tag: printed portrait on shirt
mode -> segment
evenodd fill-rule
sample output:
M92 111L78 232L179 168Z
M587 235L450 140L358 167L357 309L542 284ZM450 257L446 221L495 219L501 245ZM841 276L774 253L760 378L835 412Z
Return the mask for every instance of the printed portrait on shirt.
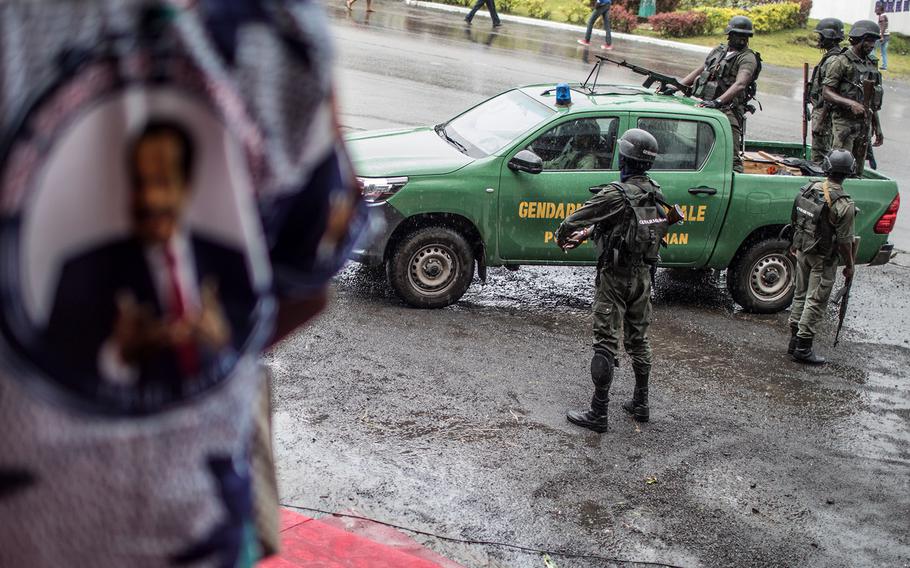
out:
M43 378L43 390L77 404L110 414L144 414L160 411L201 394L231 376L232 370L261 348L263 330L268 327L270 272L266 245L257 214L250 132L238 131L206 93L171 86L125 83L113 76L107 87L95 77L84 90L64 86L36 113L24 141L6 157L2 201L7 221L14 220L17 261L10 280L19 305L4 307L5 334Z

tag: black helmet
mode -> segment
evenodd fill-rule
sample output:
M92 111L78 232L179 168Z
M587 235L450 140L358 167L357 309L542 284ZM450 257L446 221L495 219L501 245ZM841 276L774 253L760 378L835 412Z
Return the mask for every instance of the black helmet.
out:
M648 132L639 128L634 128L626 131L619 141L619 153L623 157L650 165L658 155L658 144L656 138Z
M826 39L840 41L844 39L844 26L842 21L836 18L823 18L818 23L814 31Z
M851 39L860 39L869 36L875 36L876 38L880 38L880 30L879 26L876 22L869 20L860 20L855 23L852 28L849 35Z
M733 33L752 37L754 34L752 21L746 16L739 15L731 18L725 31L727 35Z
M826 174L830 175L834 174L838 174L846 176L854 174L856 169L856 162L852 153L842 149L837 149L830 152L830 154L823 159L823 168Z

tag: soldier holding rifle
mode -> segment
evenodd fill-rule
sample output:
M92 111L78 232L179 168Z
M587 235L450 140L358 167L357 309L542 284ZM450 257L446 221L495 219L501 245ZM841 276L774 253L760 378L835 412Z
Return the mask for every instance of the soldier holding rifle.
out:
M722 110L730 122L734 138L733 167L734 171L743 172L743 165L740 153L743 148L745 117L745 112L754 112L754 108L747 104L755 95L755 82L761 69L761 57L748 47L749 40L754 34L752 21L746 16L733 16L726 29L728 42L717 47L710 52L704 63L680 81L683 85L692 86L692 94L704 100L700 106Z
M794 232L791 252L796 254L796 288L789 320L791 335L788 351L795 361L815 365L825 364L826 360L813 352L813 343L818 327L824 316L834 283L839 258L844 264L843 274L849 285L854 273L855 254L854 243L854 227L855 205L842 186L844 179L855 172L856 161L852 154L844 150L833 150L823 163L828 178L823 181L814 181L803 187L794 202L791 219Z
M870 20L862 20L855 23L849 34L851 47L831 60L822 83L824 101L831 106L833 148L846 150L852 153L857 163L856 174L861 177L866 158L871 134L875 135L873 146L877 147L883 144L884 139L878 115L883 99L882 79L876 59L871 55L880 36L878 24Z
M820 61L813 70L812 75L806 86L806 104L812 106L810 122L812 135L811 156L811 161L820 164L829 153L832 147L832 119L829 106L825 102L822 94L824 81L829 67L834 57L843 53L847 49L842 47L841 43L845 37L843 21L835 18L823 18L816 26L815 31L818 35L818 47L825 52Z

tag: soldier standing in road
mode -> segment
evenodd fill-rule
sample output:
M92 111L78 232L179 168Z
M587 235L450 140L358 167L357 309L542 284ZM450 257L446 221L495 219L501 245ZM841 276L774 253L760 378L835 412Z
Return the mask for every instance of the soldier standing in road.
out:
M883 99L882 79L877 61L871 54L879 37L879 25L871 20L862 20L855 23L850 32L851 47L833 58L828 65L823 83L823 95L826 105L831 105L832 125L832 148L847 150L852 153L856 161L856 175L862 176L869 143L870 131L875 133L874 147L882 146L884 139L878 115ZM874 92L868 113L863 102L863 84L867 79L874 83Z
M818 35L818 47L825 52L820 61L813 70L809 85L809 101L812 106L811 120L812 130L811 161L820 164L830 152L832 145L832 126L831 115L822 95L823 83L829 64L834 56L842 54L846 49L840 45L844 38L844 26L841 20L834 18L823 18L816 26L815 31Z
M823 160L827 177L826 181L816 181L804 186L794 202L792 221L795 230L791 252L796 253L796 289L789 320L791 335L788 351L795 361L815 365L825 364L826 360L813 352L813 342L819 324L824 316L834 283L839 258L844 264L843 275L848 282L853 278L855 258L853 249L855 205L843 188L843 180L855 172L856 161L850 151L834 150Z
M693 86L691 95L704 99L700 106L721 110L728 117L733 133L734 142L733 167L734 171L743 172L743 165L740 153L743 147L745 113L755 111L747 104L755 95L755 82L761 69L761 56L748 47L749 40L754 34L752 21L744 16L735 16L729 21L726 31L728 38L727 44L721 44L709 53L704 64L694 70L679 82L687 86Z
M661 205L663 198L660 187L646 175L658 153L658 143L650 133L639 129L629 129L619 140L621 181L610 184L562 222L556 233L556 243L565 250L574 248L590 236L600 251L593 308L594 314L594 354L591 361L591 374L595 386L590 411L568 411L566 419L575 424L599 432L607 431L607 405L622 331L623 345L631 357L635 378L634 397L622 406L638 421L649 421L648 384L651 365L651 351L648 333L651 317L651 266L657 262L660 243L668 228L668 222Z

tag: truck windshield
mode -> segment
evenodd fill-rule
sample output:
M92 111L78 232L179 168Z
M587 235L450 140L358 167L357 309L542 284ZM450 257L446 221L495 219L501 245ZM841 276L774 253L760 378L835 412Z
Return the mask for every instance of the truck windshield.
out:
M445 125L440 133L452 139L463 148L464 152L473 157L482 157L494 153L513 141L519 136L555 112L546 106L517 90L512 90L495 97L457 117Z

